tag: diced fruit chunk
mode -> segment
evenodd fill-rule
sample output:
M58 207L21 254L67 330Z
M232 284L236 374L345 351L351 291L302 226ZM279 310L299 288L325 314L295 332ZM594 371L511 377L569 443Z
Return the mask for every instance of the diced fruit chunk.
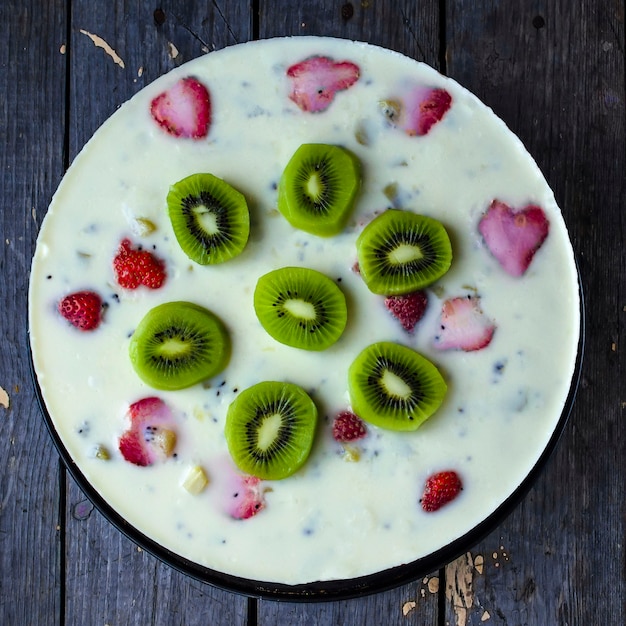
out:
M458 349L465 351L476 351L487 347L493 338L496 326L484 313L480 305L480 298L476 296L460 296L444 301L442 308L439 330L434 342L435 347L441 350Z
M434 512L457 497L463 488L461 479L456 471L450 470L446 470L434 474L428 477L425 484L422 496L420 500L422 509L427 512Z
M193 77L187 77L180 80L168 90L162 93L152 100L151 107L151 115L160 127L173 136L194 139L201 139L207 135L211 121L211 103L209 91L200 81Z
M351 87L358 79L360 75L360 70L358 66L348 61L336 62L325 56L313 56L289 67L286 72L288 77L292 80L292 91L289 97L304 111L311 112L320 112L326 110L333 100L337 92Z
M432 128L436 124L442 119L451 106L452 102L451 96L445 89L435 88L417 87L405 100L402 118L402 127L408 135L415 136L422 136L427 134Z
M119 439L119 449L125 460L136 465L145 466L164 460L172 455L176 442L176 434L173 428L173 416L168 406L159 397L146 397L130 405L127 414L130 421L130 427Z
M90 331L96 329L100 324L102 317L102 311L103 303L101 298L96 292L89 290L84 290L67 295L58 303L58 310L62 317L75 327L82 331Z
M229 514L235 519L243 520L251 518L265 508L264 490L260 479L256 477L244 475L236 477L236 484L232 494L232 499L229 503L228 510Z
M535 254L547 237L549 232L549 223L544 212L539 206L529 205L522 209L516 211L503 202L494 200L480 221L478 229L491 253L497 260L505 271L511 275L517 277L521 276L526 272Z
M184 489L193 495L197 495L205 489L209 481L205 471L200 465L195 465L190 467L183 481L182 485Z

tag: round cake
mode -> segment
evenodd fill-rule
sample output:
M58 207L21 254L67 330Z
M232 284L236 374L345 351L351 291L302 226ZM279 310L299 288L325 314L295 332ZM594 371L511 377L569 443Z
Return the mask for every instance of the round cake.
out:
M476 529L513 494L543 454L561 418L575 370L580 322L577 272L566 228L551 189L523 145L489 109L454 81L405 56L367 44L327 38L299 37L252 42L213 52L176 68L140 91L110 117L73 162L52 201L39 235L30 281L29 318L33 364L45 409L62 448L88 483L119 518L176 557L233 577L286 585L352 579L423 559ZM297 452L280 464L270 453L279 440L291 441ZM306 332L276 329L287 317ZM289 410L280 408L274 392L289 396ZM187 373L188 361L203 361L203 369ZM194 317L194 333L181 330ZM258 466L247 463L254 447Z

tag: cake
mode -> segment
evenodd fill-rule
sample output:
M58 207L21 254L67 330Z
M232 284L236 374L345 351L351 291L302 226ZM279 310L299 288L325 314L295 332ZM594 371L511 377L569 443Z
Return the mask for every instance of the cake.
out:
M299 37L244 43L190 61L146 86L107 120L75 159L56 192L40 231L30 279L29 324L34 367L45 409L61 444L82 475L114 512L157 545L199 566L234 577L284 585L352 579L423 559L471 532L510 497L542 456L563 412L575 368L580 327L577 273L565 224L551 189L523 145L485 105L454 81L405 56L367 44L327 38ZM298 466L277 479L255 476L237 465L224 433L229 410L248 388L267 381L289 383L305 391L318 413L309 448ZM165 390L145 381L136 369L132 349L140 322L160 305L182 302L207 310L220 322L228 343L217 367L189 386ZM435 409L412 430L391 429L358 416L348 374L362 350L380 343L399 345L421 356L440 373L445 388ZM345 296L347 317L338 337L321 349L304 349L281 343L266 330L254 307L258 280L278 269L295 267L319 271ZM436 220L448 234L453 257L441 277L407 293L376 293L358 244L374 220L402 213ZM212 174L244 197L250 229L236 254L223 262L202 264L183 250L167 210L171 187L196 174ZM293 224L279 207L285 168L301 145L337 146L351 155L359 170L359 187L334 232L320 235Z

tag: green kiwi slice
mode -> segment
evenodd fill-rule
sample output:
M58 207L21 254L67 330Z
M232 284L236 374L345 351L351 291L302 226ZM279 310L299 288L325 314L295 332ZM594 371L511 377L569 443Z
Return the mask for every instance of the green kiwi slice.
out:
M347 308L345 296L337 284L325 275L313 269L296 267L284 267L270 272L260 277L257 283L254 294L254 307L258 320L269 335L279 342L292 347L315 351L324 350L336 342L342 334L347 322Z
M350 366L348 374L348 384L350 399L354 412L367 422L385 429L400 431L414 431L440 407L448 387L442 376L433 363L415 351L405 346L389 342L379 342L366 347L356 358Z
M220 319L209 310L189 302L178 301L164 303L153 308L145 315L136 328L130 340L129 351L130 360L136 372L142 380L152 387L165 390L176 390L185 388L216 375L228 364L231 348L229 334Z
M395 209L389 209L372 220L364 229L357 239L357 252L360 273L369 289L374 293L384 295L401 295L422 289L439 279L449 270L452 260L452 250L449 237L443 225L435 219L408 211Z
M278 209L294 227L315 235L328 237L338 234L344 227L352 210L361 181L360 164L356 156L342 147L328 144L303 144L296 151L285 168L279 184Z
M264 381L245 389L230 405L227 412L225 427L225 435L229 451L236 465L244 472L262 479L277 480L291 475L302 466L310 453L315 433L318 414L316 406L308 394L300 387L291 383Z
M197 173L189 176L172 185L167 196L168 212L177 241L189 258L199 264L205 265L223 263L240 254L246 246L249 237L250 227L249 209L245 197L225 181L209 173Z

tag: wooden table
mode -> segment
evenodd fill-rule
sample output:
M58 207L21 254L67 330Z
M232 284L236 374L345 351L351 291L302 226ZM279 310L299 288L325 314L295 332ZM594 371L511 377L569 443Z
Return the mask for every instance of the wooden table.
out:
M0 395L0 624L7 625L264 625L346 624L351 625L618 625L626 623L626 500L626 349L626 256L623 251L626 224L625 51L623 1L409 0L306 1L222 0L191 2L128 0L2 0L0 8L0 86L1 296L0 331L4 339L0 363ZM587 347L580 392L564 437L535 487L502 525L455 562L397 590L354 600L317 604L291 604L249 599L207 586L174 571L136 547L94 510L61 464L42 420L30 379L26 317L29 267L40 222L64 171L93 132L123 102L156 77L187 60L231 44L257 38L299 34L327 35L364 40L391 48L428 63L464 84L497 112L528 147L551 184L569 226L587 297Z

